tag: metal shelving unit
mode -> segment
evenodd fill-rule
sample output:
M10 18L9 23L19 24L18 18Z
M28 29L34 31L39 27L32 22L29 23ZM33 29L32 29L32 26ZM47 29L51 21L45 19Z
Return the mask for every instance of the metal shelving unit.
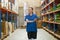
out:
M1 3L0 3L0 38L2 40L5 38L9 35L9 32L10 30L8 25L9 22L11 22L12 26L14 22L14 25L12 30L13 33L15 29L17 29L17 16L19 15L15 12L12 10L4 8L1 6ZM4 21L5 22L7 23L7 26L9 28L5 29L5 26L2 27L2 22ZM7 34L2 34L2 31L4 31L5 32L6 30L8 30L8 33ZM5 15L4 18L2 17L3 14ZM12 5L11 5L11 9L12 9ZM2 29L5 29L5 30ZM1 2L1 1L0 1ZM4 19L4 20L3 19ZM4 27L4 28L3 28ZM3 35L3 36L2 36Z
M60 1L59 0L45 0L41 5L40 7L41 9L40 9L41 16L40 17L41 17L41 21L44 23L42 25L44 30L44 29L55 36L55 37L57 37L58 39L60 39L60 28L59 28L60 26L59 25L60 25L60 22L58 22L56 21L57 19L56 19L56 16L58 13L60 13L60 9L57 8L57 5L60 4ZM46 2L44 3L44 2ZM45 3L47 3L45 4ZM49 2L48 1L49 1ZM43 6L43 7L42 7ZM59 19L59 18L58 18Z

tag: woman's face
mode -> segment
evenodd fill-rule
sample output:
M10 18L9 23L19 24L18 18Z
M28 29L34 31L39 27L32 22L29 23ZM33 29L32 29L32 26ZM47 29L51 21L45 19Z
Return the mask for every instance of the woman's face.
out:
M32 8L30 8L28 9L29 13L32 13L33 12Z

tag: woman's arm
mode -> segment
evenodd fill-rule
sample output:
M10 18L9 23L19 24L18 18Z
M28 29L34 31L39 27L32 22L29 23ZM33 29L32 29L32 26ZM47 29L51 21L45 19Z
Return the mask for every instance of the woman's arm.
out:
M31 21L27 19L26 20L27 23L32 22L34 22L34 20Z

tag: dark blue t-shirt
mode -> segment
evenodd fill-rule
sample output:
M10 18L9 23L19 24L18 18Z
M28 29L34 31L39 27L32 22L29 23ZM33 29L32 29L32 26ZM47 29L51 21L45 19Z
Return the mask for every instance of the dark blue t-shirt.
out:
M31 22L27 23L27 24L26 28L27 32L37 32L37 27L36 22ZM26 18L27 19L31 21L34 21L35 18L36 20L37 16L36 14L32 14L32 15L31 17L28 13L28 15L26 15L25 20L26 22Z

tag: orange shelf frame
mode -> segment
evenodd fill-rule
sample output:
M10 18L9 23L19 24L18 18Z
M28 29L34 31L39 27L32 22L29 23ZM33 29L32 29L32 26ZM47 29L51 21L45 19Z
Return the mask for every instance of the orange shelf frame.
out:
M4 8L1 7L0 9L4 14L6 12L18 15L17 13L8 9Z
M58 10L52 11L44 14L40 16L44 16L50 14L55 14L55 13L60 11L60 9Z

